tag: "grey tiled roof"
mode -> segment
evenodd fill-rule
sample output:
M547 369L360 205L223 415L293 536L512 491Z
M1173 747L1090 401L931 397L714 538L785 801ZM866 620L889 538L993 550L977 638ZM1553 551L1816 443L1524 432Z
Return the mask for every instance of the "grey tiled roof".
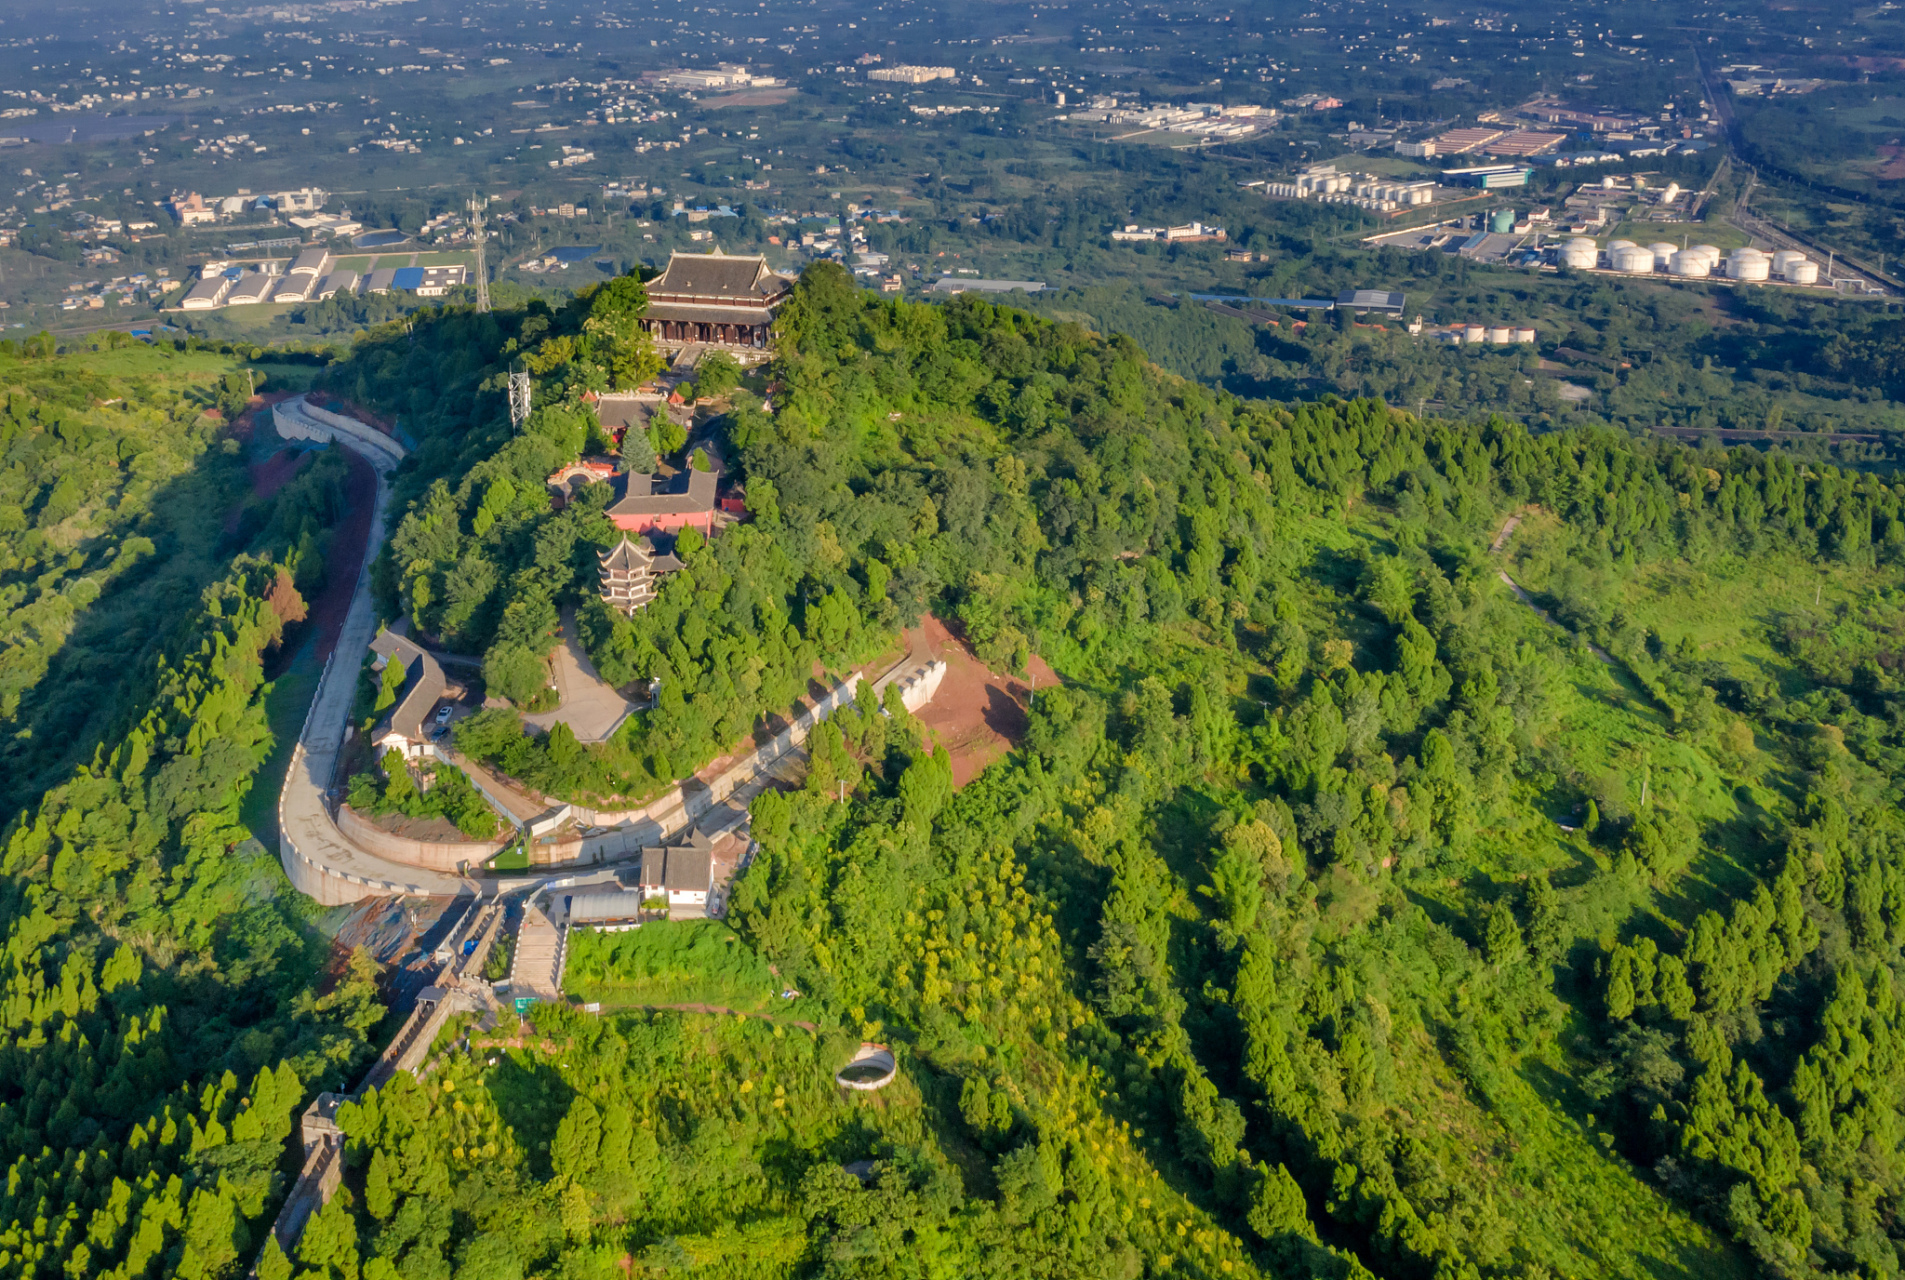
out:
M371 651L400 664L407 674L397 702L374 730L374 739L393 732L412 742L423 742L426 737L425 719L444 693L445 682L441 668L434 658L407 638L395 635L386 630L381 632L370 644Z
M724 299L739 301L776 297L791 288L791 281L769 270L764 256L733 256L716 253L706 254L672 253L667 269L646 286L649 296L684 295L711 302Z
M658 487L656 477L639 473L625 473L614 480L621 495L606 509L608 515L665 515L712 511L716 501L717 479L714 473L690 468L684 483L680 475L659 482L667 488Z

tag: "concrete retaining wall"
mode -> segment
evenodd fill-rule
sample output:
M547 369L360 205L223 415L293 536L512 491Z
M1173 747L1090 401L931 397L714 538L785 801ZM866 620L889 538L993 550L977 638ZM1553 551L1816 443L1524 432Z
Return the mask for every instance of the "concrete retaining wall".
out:
M586 825L639 828L644 819L662 828L685 826L728 799L735 791L805 743L815 727L839 709L856 701L859 678L841 681L810 708L797 715L789 727L702 786L677 787L642 809L629 811L601 811L573 804L568 807L577 822ZM887 686L897 682L902 689L902 701L909 711L916 711L932 699L947 671L945 662L935 659L922 666L893 672L873 683L874 695L882 697ZM619 831L584 840L585 847L609 848L620 838L627 839Z
M401 463L406 452L397 441L361 421L322 408L299 396L273 407L274 425L281 438L311 440L327 443L342 440L357 447L381 470L392 469Z
M475 867L505 847L503 841L422 841L400 836L385 830L345 804L339 807L335 820L344 836L368 852L404 863L457 874L462 863Z

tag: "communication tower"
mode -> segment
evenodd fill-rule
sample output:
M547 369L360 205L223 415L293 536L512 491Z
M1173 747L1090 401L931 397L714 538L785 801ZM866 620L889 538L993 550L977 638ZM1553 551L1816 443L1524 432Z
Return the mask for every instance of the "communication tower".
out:
M485 225L482 209L487 202L473 197L469 201L472 235L476 251L476 267L477 310L480 314L489 312L490 306L486 265L485 242L486 238Z
M509 379L509 403L512 426L519 429L531 411L531 388L530 375L525 371L511 373Z

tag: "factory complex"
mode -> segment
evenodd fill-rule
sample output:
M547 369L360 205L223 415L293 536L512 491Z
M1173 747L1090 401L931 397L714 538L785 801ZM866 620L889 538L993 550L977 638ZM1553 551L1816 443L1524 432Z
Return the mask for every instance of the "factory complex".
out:
M312 246L290 260L266 260L249 264L216 260L203 264L198 281L186 292L176 309L186 311L207 311L236 306L262 304L297 304L350 296L405 292L421 297L439 297L468 282L468 269L463 265L403 266L374 266L363 272L341 265L327 249Z

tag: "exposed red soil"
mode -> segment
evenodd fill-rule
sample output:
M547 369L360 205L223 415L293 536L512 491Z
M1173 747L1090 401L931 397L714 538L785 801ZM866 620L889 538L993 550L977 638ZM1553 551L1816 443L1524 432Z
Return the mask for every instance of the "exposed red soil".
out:
M298 472L311 455L307 451L285 448L262 462L250 464L248 468L250 480L250 501L262 501L270 498ZM248 502L235 503L227 515L224 528L226 535L234 532L238 527Z
M262 462L251 464L249 468L253 497L263 500L271 497L297 473L312 454L308 451L286 447Z
M962 786L1020 741L1029 723L1027 707L1035 686L1020 678L996 675L979 662L966 642L937 617L927 615L918 631L908 631L908 640L946 662L948 669L932 701L915 715L949 751L955 786ZM1038 655L1031 656L1029 672L1037 688L1050 688L1060 683L1056 674Z
M230 424L232 434L242 442L248 443L265 410L291 397L294 393L285 391L255 395L248 401L247 406Z
M310 613L303 627L315 628L317 662L322 663L333 651L355 590L369 540L371 518L375 502L376 477L370 465L352 450L342 449L348 468L345 513L333 531L326 557L326 584L308 604Z

